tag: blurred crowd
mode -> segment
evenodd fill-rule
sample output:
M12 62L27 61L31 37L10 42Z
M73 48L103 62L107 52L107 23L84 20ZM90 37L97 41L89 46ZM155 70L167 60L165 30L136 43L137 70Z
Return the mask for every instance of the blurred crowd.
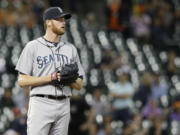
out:
M141 82L138 88L135 88L129 80L129 72L123 68L118 69L118 80L111 85L113 86L109 89L107 94L103 93L103 89L100 87L96 87L92 88L91 93L81 94L76 92L72 98L71 96L71 119L69 129L69 135L170 135L172 122L180 122L180 95L176 95L173 99L171 103L165 103L168 101L162 101L168 97L168 89L167 85L160 80L161 75L158 73L154 73L144 72L141 77ZM5 110L8 106L13 113L13 119L10 123L6 131L3 135L26 135L26 115L28 107L28 89L22 90L16 96L12 96L13 90L6 88L0 102L1 103L0 108ZM177 133L173 135L178 135L179 131L175 131Z
M33 24L41 24L43 23L42 18L42 14L45 9L50 6L59 6L63 5L63 1L55 0L37 0L39 1L33 0L1 0L0 3L0 25L13 26L20 25L18 26L25 25L29 28L31 28L35 25Z
M107 28L111 31L121 31L125 37L136 37L140 44L152 42L154 45L169 44L173 45L179 43L180 29L180 2L177 0L159 0L161 1L153 0L108 0L104 1L86 0L79 0L75 1L71 0L66 1L50 0L37 0L39 1L31 0L30 1L24 0L1 0L0 5L0 24L13 25L20 25L25 24L29 28L33 27L35 23L42 24L42 13L49 5L54 6L60 6L68 9L74 14L78 14L79 17L87 18L91 27L102 28ZM98 17L102 15L104 17Z
M107 28L111 31L121 31L125 37L136 37L139 43L147 43L151 42L155 45L166 44L176 44L179 40L180 32L180 2L177 0L123 0L106 0L102 1L98 0L75 0L77 1L69 0L65 1L61 0L37 0L39 1L31 0L30 1L24 0L0 0L0 24L13 25L20 25L24 24L31 28L35 23L42 24L42 14L43 10L49 6L60 6L69 10L74 14L76 14L80 17L86 18L88 20L91 27L100 28Z
M4 24L8 26L17 25L27 25L28 28L32 27L35 22L39 22L42 17L41 18L42 12L48 5L46 1L46 3L41 1L42 0L38 1L32 0L28 1L24 0L1 0L0 5L1 3L0 14L0 24L2 25Z
M123 53L119 56L114 59L111 50L107 49L104 54L104 56L101 61L96 67L97 68L103 70L117 70L117 74L118 76L117 81L113 82L107 93L103 93L103 88L99 87L92 88L91 93L84 96L80 95L71 98L72 111L71 109L72 116L72 120L70 124L70 135L76 135L75 130L77 133L77 135L129 135L170 135L173 128L171 124L174 122L180 123L180 95L178 94L171 99L169 97L169 86L164 82L161 79L162 76L160 72L142 72L140 79L140 83L138 87L134 87L129 78L130 68L126 60L123 60ZM174 51L169 51L168 58L165 64L173 62ZM177 73L168 72L169 69L167 65L167 76L170 78ZM178 135L180 131L176 130L177 131L173 131L174 135ZM79 119L80 116L83 119ZM77 122L80 123L77 126Z
M180 3L179 1L167 0L134 0L135 1L129 0L109 0L108 9L108 29L111 31L119 31L123 32L125 37L127 37L131 36L136 37L139 43L147 43L151 42L155 45L164 44L176 44L172 41L179 41L180 31Z
M102 59L93 68L103 71L109 70L116 71L117 77L108 89L106 93L103 87L99 86L90 88L87 93L77 92L71 98L71 119L69 129L69 135L170 135L170 133L175 133L172 135L178 135L179 131L177 129L172 131L172 126L180 122L180 95L178 94L173 97L173 99L169 99L169 86L161 80L162 75L161 72L142 72L140 76L140 83L137 88L131 83L130 74L131 66L124 51L115 56L111 48L104 48ZM180 42L180 4L178 0L108 0L104 1L96 0L77 0L76 2L73 0L68 0L69 4L70 4L68 8L72 13L85 14L87 26L84 24L85 28L96 32L97 29L103 28L107 28L109 32L120 31L125 38L134 37L137 39L138 44L151 43L156 46L168 44L175 44ZM0 25L12 26L19 25L19 26L24 25L28 28L32 28L36 24L42 24L42 13L44 9L50 6L60 5L64 2L57 0L0 0ZM28 110L28 96L29 90L27 89L23 90L17 86L16 89L6 88L0 90L1 97L0 100L0 128L2 128L2 123L8 121L1 114L7 114L10 120L5 132L0 133L4 135L26 135L26 114ZM175 63L177 55L175 51L171 50L168 53L167 57L163 62L163 69L168 79L171 80L173 76L179 74L180 72ZM84 3L89 4L90 7L82 6ZM86 12L82 12L83 8ZM104 17L97 17L102 15ZM98 8L102 6L104 8Z
M69 135L178 135L179 130L172 131L173 123L180 123L180 94L175 95L172 99L169 97L170 91L169 85L162 81L162 72L141 72L139 86L135 87L130 79L131 66L127 59L126 55L122 52L118 55L113 56L113 51L108 48L104 52L102 59L95 67L97 69L103 71L112 70L116 71L117 77L116 81L113 82L106 92L100 84L95 87L92 87L86 91L74 91L71 100L71 119L69 127ZM18 87L14 87L17 89L6 88L3 95L0 100L0 112L8 113L8 109L12 111L12 118L3 135L26 135L26 114L28 110L28 98L29 89L22 89ZM169 51L167 58L164 64L166 76L170 79L177 74L178 69L174 63L177 54L173 51ZM4 119L0 118L4 121Z

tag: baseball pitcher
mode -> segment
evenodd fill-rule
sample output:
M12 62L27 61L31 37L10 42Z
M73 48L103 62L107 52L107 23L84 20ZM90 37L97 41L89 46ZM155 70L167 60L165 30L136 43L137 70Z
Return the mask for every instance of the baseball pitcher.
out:
M72 88L79 90L82 88L83 82L84 71L80 63L78 54L76 48L72 44L64 42L60 40L60 36L65 33L65 29L66 19L70 19L71 14L63 12L63 10L59 7L51 7L44 11L43 17L45 29L46 31L44 36L31 41L26 45L21 54L15 69L19 72L18 79L18 84L22 87L30 87L30 97L28 113L27 126L27 135L67 135L69 122L70 118L70 103L69 99L72 95Z

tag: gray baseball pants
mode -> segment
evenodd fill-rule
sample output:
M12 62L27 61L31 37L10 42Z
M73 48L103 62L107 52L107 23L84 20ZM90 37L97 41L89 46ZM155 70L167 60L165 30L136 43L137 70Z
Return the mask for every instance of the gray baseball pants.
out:
M29 103L28 115L27 124L27 135L67 135L68 133L68 129L70 118L70 102L69 98L68 98L61 100L57 100L40 97L31 97Z

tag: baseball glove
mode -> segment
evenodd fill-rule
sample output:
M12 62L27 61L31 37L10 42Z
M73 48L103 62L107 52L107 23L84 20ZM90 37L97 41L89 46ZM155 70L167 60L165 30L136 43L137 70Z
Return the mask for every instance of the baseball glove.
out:
M77 63L73 63L75 64L67 64L63 65L61 69L57 69L57 71L51 74L52 78L51 76L52 80L52 83L57 86L68 86L72 83L75 82L75 81L78 77L79 76L78 71L78 67Z
M64 86L67 86L74 82L75 82L79 75L78 72L78 67L77 63L73 64L65 64L62 68L60 72L61 80L60 79L60 84Z

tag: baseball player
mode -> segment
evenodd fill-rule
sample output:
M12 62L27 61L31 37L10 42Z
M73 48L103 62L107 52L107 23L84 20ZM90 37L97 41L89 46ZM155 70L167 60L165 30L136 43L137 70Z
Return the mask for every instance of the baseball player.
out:
M66 19L70 19L71 14L63 12L63 10L59 7L49 7L43 14L43 18L46 32L44 36L31 41L26 45L21 54L15 69L19 72L18 79L18 84L22 87L30 87L30 97L28 113L27 126L27 135L67 135L69 122L70 118L70 96L72 96L72 88L79 90L82 88L83 82L84 71L80 63L78 54L76 48L72 44L64 42L60 40L60 36L65 33L65 27Z

